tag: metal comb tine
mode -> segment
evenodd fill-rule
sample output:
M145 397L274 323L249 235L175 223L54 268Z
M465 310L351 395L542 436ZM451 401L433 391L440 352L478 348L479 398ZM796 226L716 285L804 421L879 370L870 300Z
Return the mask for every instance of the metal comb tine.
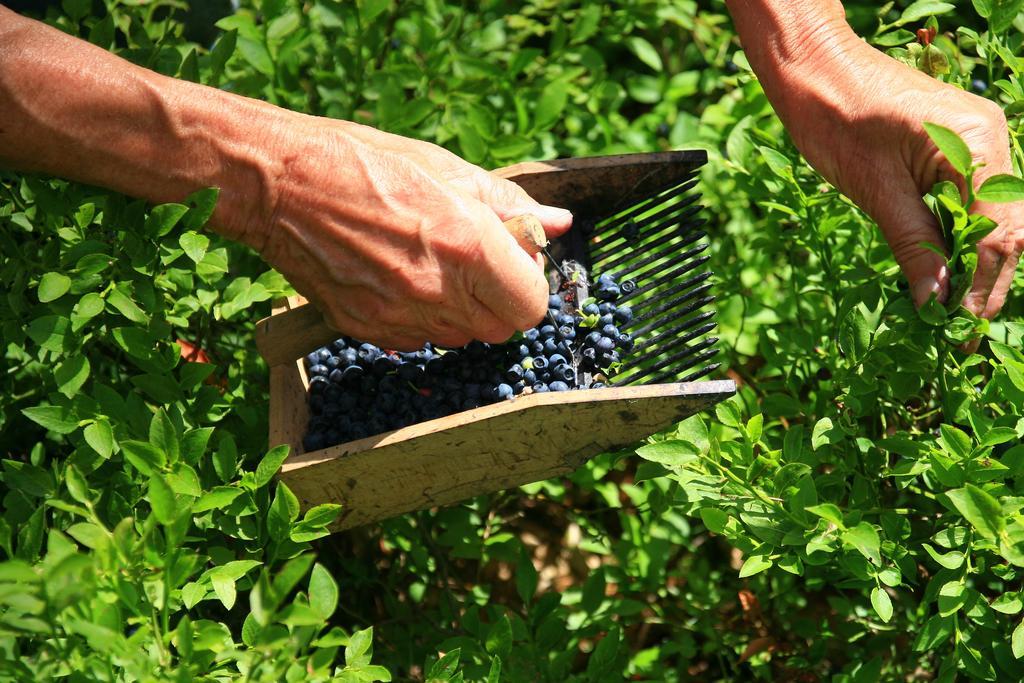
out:
M690 234L682 233L669 234L658 240L649 244L641 245L638 249L643 249L642 253L625 253L621 256L600 265L609 271L614 271L624 268L628 268L630 278L637 279L643 277L642 271L647 265L668 259L672 261L684 261L709 248L707 243L698 244L685 251L681 250L705 238L707 234L702 230L698 230ZM630 259L638 259L631 263Z
M644 293L651 293L655 292L664 285L673 281L677 278L691 271L701 267L711 258L707 255L700 256L696 258L692 258L692 254L688 253L679 257L681 260L680 264L670 271L659 276L655 279L649 282L644 282ZM626 301L633 296L635 292L620 300ZM704 250L708 247L706 244L696 251L699 252Z
M625 370L618 376L622 382L635 382L644 377L661 371L669 366L673 366L672 376L688 369L717 353L718 349L711 348L719 339L715 337L710 337L695 345L686 347L680 351L675 352L659 361L646 367L632 366Z
M714 363L700 368L695 372L687 375L683 378L679 379L679 375L682 370L676 369L669 369L652 378L646 382L652 384L668 382L689 382L702 377L720 367L721 363ZM712 358L721 351L717 348L711 348L702 353L699 362L702 363Z
M696 185L698 180L696 170L680 183L631 205L623 204L616 205L607 215L612 219L626 219L644 212L652 207L661 204L685 193Z
M644 342L644 347L656 346L662 339L676 335L692 327L692 321L686 321L686 322L675 326L661 332ZM717 322L711 322L705 324L681 337L678 338L678 341L685 343L711 331L717 327ZM677 340L672 340L672 343Z
M652 315L656 314L692 297L694 293L688 293L683 297L670 302L665 302L664 298L689 290L696 285L706 281L713 275L713 271L705 271L658 293L662 298L643 300L630 305L634 313L634 320L646 318ZM641 293L650 292L651 286L644 286L625 296L621 300L625 302ZM660 303L661 304L642 315L638 312ZM701 291L707 291L711 286L711 282L702 286Z
M650 302L644 302L633 308L634 317L630 324L632 326L637 326L646 321L662 316L672 309L709 292L712 286L710 282L690 290L685 290L683 294L665 302L663 298ZM659 301L663 301L660 305L641 314L636 311ZM674 295L679 291L674 289L666 292L665 296Z
M664 229L675 230L683 226L703 207L699 206L688 206L678 203L632 224L636 236L632 238L626 237L618 238L625 229L621 221L617 221L604 232L596 232L591 235L602 239L592 251L592 260L597 261L604 257L606 252L619 250L624 244L631 243L638 247L656 233Z
M684 382L691 382L701 378L707 375L721 367L721 363L713 363L693 373L682 378L677 381Z
M669 249L673 247L679 248L687 245L707 235L701 228L703 224L703 220L694 220L687 223L675 224L670 221L670 225L666 228L660 227L641 240L631 244L624 243L616 245L606 253L599 254L592 259L592 263L602 263L603 267L614 269L618 268L632 259L640 259L645 257L664 258Z
M685 316L714 301L715 297L711 296L699 299L678 311L673 311L672 316L677 317ZM658 319L630 333L635 339L639 339L649 332L663 325L664 318L658 318ZM682 323L686 325L685 329L702 323L714 316L715 311L706 311Z

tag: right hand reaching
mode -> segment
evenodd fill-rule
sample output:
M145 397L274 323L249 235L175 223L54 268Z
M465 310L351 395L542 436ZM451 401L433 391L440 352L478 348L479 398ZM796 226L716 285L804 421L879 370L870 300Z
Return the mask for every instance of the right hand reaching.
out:
M443 346L461 346L473 339L497 343L541 320L547 308L548 286L539 261L528 255L506 231L501 221L527 212L538 216L550 236L566 231L572 222L569 211L540 205L513 183L493 176L437 146L347 123L289 113L290 126L275 129L277 141L271 145L277 169L269 175L269 216L250 225L237 237L253 246L323 312L331 327L357 338L398 350L417 348L428 340Z

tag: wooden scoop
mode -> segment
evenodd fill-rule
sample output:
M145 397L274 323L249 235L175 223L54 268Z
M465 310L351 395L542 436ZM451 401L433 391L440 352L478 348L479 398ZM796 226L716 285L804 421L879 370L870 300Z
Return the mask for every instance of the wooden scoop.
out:
M329 326L320 311L310 303L289 310L284 313L265 318L257 323L255 339L258 350L270 367L292 361L338 338L342 334ZM540 220L530 213L507 220L504 225L520 246L532 256L538 253L547 246L547 238Z

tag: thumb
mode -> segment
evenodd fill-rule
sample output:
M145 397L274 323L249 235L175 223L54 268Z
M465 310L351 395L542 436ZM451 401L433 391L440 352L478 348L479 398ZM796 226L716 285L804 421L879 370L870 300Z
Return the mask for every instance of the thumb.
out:
M944 239L936 219L926 205L914 186L907 182L894 185L891 191L880 194L869 205L868 213L877 222L903 273L909 284L913 302L920 308L934 293L940 302L944 302L949 292L949 274L945 258L921 245L926 242L945 252Z
M478 175L476 179L476 193L479 200L490 207L503 221L525 214L533 214L540 220L548 237L555 237L567 231L572 226L572 214L567 209L541 204L534 199L518 185L510 181L485 172Z
M479 225L479 252L470 266L469 289L473 296L499 319L519 330L527 329L541 320L547 311L549 287L542 268L538 261L521 247L491 210L481 207Z

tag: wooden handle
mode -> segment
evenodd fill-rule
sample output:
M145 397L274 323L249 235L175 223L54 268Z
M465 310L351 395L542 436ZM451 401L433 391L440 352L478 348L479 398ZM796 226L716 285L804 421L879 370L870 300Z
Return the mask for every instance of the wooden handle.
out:
M325 345L342 335L328 326L322 314L312 304L305 304L282 313L265 318L257 323L255 337L258 350L269 366L273 367L280 364L289 363L317 348ZM530 214L512 218L503 224L524 250L533 256L548 244L540 219Z

